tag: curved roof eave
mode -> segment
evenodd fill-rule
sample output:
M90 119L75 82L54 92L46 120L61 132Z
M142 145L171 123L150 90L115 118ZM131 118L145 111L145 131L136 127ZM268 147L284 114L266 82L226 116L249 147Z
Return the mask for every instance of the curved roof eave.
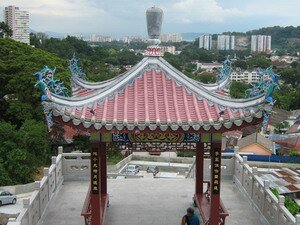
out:
M153 58L147 57L136 67L132 70L121 77L124 79L118 79L118 82L114 82L104 88L99 92L95 92L90 95L78 97L65 97L52 94L48 97L52 102L63 105L74 106L81 106L91 104L96 101L100 101L119 92L122 92L125 86L130 85L134 80L140 76L142 76L141 72L145 70L147 65L152 66L158 65L158 68L163 70L166 74L166 76L174 79L176 83L180 86L184 86L189 92L194 92L197 96L206 98L207 100L218 104L225 107L236 108L246 108L255 106L263 103L265 100L264 94L259 96L247 99L233 99L216 94L211 92L203 87L202 87L186 76L182 73L178 73L178 71L171 68L163 62L162 63L161 58Z
M138 63L134 66L133 65L132 69L113 78L105 81L99 82L89 82L82 79L78 77L72 77L72 81L77 85L85 89L93 89L100 90L104 88L117 82L129 73L130 73L141 66L142 65L144 61L146 61L148 57L146 57ZM229 77L226 78L213 84L205 84L201 82L193 80L194 79L188 78L192 81L203 87L208 90L214 92L223 89L230 81ZM164 64L171 70L184 76L187 76L175 68L169 63L164 59L160 57L159 60Z

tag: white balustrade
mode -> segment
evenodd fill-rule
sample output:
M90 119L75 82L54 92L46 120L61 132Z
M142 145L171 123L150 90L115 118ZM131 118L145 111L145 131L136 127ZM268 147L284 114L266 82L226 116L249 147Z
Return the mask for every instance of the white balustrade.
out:
M248 197L248 199L260 213L264 217L265 221L271 225L300 225L300 215L293 216L284 205L284 197L279 195L279 199L274 195L270 189L270 181L263 181L257 174L257 168L255 167L251 168L247 163L247 157L242 157L236 153L235 158L235 167L234 178L237 184Z
M7 225L36 225L43 214L53 195L63 181L63 180L82 179L89 179L90 171L90 153L63 153L63 148L58 148L58 157L52 157L52 165L48 168L44 168L44 177L39 181L34 183L34 191L30 198L26 199L23 199L23 209L18 217L15 221L10 221ZM249 200L253 205L270 225L300 225L300 215L294 216L290 213L284 205L284 197L282 196L276 197L269 188L269 182L267 181L263 182L261 178L257 175L257 168L255 167L251 168L247 163L247 157L242 157L235 151L235 156L231 159L223 159L222 164L226 165L226 171L222 171L223 175L234 176L237 185L247 195ZM131 158L127 158L122 161L118 167L131 160ZM207 160L207 165L204 169L209 167L209 160Z

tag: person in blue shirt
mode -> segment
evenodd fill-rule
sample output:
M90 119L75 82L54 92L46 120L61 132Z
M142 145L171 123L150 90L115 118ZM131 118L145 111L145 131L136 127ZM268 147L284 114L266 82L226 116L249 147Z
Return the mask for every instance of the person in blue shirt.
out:
M187 214L183 216L182 220L181 225L200 225L200 222L198 216L194 214L194 209L192 208L188 208L187 210Z

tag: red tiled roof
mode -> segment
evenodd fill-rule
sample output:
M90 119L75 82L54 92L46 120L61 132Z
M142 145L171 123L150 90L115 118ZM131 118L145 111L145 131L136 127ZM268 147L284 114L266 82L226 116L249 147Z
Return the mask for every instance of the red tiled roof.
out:
M126 75L105 84L102 89L89 92L88 90L76 92L81 97L75 97L67 98L53 95L48 98L53 102L45 102L46 106L52 108L54 116L61 116L64 122L72 121L75 126L81 124L87 129L91 126L98 130L104 128L107 130L114 128L121 130L125 129L132 130L136 128L143 130L147 127L151 130L159 129L163 131L169 128L176 130L180 128L187 130L191 129L198 130L201 128L208 130L212 127L218 131L222 126L228 129L234 124L239 127L242 123L249 123L255 118L261 118L262 114L261 108L257 107L264 102L264 97L241 101L223 97L212 93L203 87L198 83L186 77L174 68L157 59L148 59L143 62L144 64L136 67Z
M300 133L300 121L296 121L287 131L286 133L289 134L296 133Z
M300 136L296 136L296 137L285 138L285 139L274 140L275 143L276 141L276 143L281 145L282 147L296 150L300 151Z

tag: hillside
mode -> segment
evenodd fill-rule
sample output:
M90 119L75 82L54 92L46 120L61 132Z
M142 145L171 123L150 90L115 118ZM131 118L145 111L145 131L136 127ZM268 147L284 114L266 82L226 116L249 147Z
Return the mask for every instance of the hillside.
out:
M249 31L245 33L237 32L225 32L222 34L230 34L238 36L248 36L249 40L251 35L271 35L272 37L272 49L277 49L282 51L287 52L295 53L296 51L300 51L300 26L295 27L291 26L283 27L277 26L273 26L275 27L267 27Z
M39 71L45 66L53 67L57 66L57 77L67 83L69 82L69 74L67 68L67 61L60 58L54 54L8 39L0 39L0 116L1 120L10 121L18 126L26 119L34 119L41 120L41 111L39 99L40 92L34 86L36 82L36 78L34 74Z
M40 99L40 93L38 89L34 87L36 80L35 73L39 71L46 65L50 67L57 66L58 77L69 83L69 74L67 70L67 61L60 58L55 55L42 50L31 47L25 44L20 43L7 39L0 39L0 144L0 186L22 183L34 181L32 176L38 167L47 165L51 151L51 144L54 140L50 138L44 120Z

